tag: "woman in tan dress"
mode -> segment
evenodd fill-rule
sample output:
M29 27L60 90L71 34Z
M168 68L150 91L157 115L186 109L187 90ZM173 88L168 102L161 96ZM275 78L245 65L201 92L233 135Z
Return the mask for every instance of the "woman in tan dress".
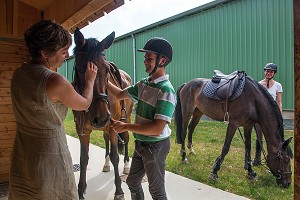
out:
M70 33L54 22L49 20L42 20L31 27L25 32L24 37L27 47L31 57L30 61L17 68L13 76L11 84L11 94L13 107L17 123L17 130L11 160L11 164L9 186L9 199L24 200L30 199L65 200L78 199L78 197L74 174L72 170L72 162L67 143L63 122L66 116L68 107L75 110L86 110L92 101L94 81L97 73L97 67L91 63L88 64L85 76L86 80L85 89L82 96L77 93L67 79L54 71L61 66L64 60L69 57L68 50L72 41Z

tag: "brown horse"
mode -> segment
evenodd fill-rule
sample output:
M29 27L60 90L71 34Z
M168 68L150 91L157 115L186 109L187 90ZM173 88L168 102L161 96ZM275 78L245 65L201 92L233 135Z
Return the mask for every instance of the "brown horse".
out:
M251 132L254 124L258 123L262 129L267 145L267 165L274 176L276 177L277 183L285 187L289 186L291 182L291 168L290 159L292 156L292 152L288 145L292 139L284 140L283 118L276 103L267 91L259 84L245 75L243 91L237 98L231 101L221 100L211 98L204 94L204 89L207 84L211 83L209 79L197 78L190 81L179 88L177 92L177 104L175 110L175 121L177 129L177 141L181 146L182 161L186 161L185 140L188 126L188 148L192 148L192 134L202 115L205 115L212 119L219 121L228 121L226 136L221 154L215 161L210 176L211 179L216 181L218 177L217 173L220 169L222 162L229 151L230 145L237 128L241 126L244 128L245 148L245 163L244 167L248 172L248 177L253 178L257 174L253 171L250 154L251 148Z
M123 71L117 69L117 67L112 63L107 61L103 52L112 45L116 34L113 32L100 42L93 38L85 39L82 33L77 28L74 35L75 44L76 45L74 49L75 61L75 75L73 85L77 92L82 94L85 83L85 71L88 62L93 62L98 68L97 76L94 83L92 103L87 111L73 111L76 126L76 130L79 137L81 146L80 165L80 179L78 185L78 193L80 199L84 199L83 194L85 193L87 185L86 180L86 173L89 156L89 151L90 135L93 130L101 130L104 132L104 136L106 147L105 164L102 171L109 171L109 158L113 165L115 174L115 182L116 190L114 199L124 199L124 193L121 187L121 181L118 168L119 160L118 148L120 141L125 144L124 167L123 173L128 174L129 168L128 144L129 140L128 131L121 134L115 133L110 127L110 120L111 118L123 120L130 122L130 117L133 106L133 102L129 100L124 100L120 101L113 96L108 94L107 86L108 80L120 88L124 88L131 85L131 79L129 75ZM109 150L109 142L111 144Z

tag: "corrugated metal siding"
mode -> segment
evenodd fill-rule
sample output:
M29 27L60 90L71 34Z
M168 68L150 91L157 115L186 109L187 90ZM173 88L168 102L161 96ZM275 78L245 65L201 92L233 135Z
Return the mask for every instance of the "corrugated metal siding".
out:
M133 47L133 40L131 37L127 37L129 38L126 38L121 41L114 43L110 49L106 51L106 56L107 60L112 61L118 68L123 70L129 74L132 78L133 81L134 73L134 63L133 59L134 54L133 52L135 51Z
M74 65L75 59L73 58L66 60L63 64L58 70L58 72L68 79L71 83L73 81L74 71L73 72L74 68Z
M108 50L107 59L115 62L120 68L125 70L133 77L134 56L133 51L132 34L135 39L135 45L137 49L142 48L148 39L154 36L164 37L172 43L174 51L173 60L167 68L167 73L170 74L170 79L176 89L185 82L197 77L202 77L211 78L213 74L213 69L218 69L228 74L236 70L244 70L249 75L258 81L263 79L263 67L268 62L273 62L277 64L279 69L275 79L283 84L283 109L294 109L293 55L293 0L238 0L232 1L220 0L211 3L207 9L203 6L162 21L133 32L117 39L112 47ZM143 53L136 52L136 80L139 80L147 75L143 63Z

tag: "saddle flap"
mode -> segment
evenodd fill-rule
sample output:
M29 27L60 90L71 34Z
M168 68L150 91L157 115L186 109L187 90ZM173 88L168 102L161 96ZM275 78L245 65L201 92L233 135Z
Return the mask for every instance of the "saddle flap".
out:
M239 79L237 75L236 78L231 79L229 80L225 79L221 79L221 80L217 89L216 93L219 98L224 99L231 97L235 90L238 88L239 84Z

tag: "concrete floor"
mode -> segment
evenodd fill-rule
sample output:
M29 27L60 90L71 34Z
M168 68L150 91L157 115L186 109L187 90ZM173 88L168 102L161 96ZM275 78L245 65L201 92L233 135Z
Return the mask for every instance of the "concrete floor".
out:
M169 200L237 200L248 200L247 198L230 193L186 178L167 171L166 174L166 189ZM86 200L113 200L114 198L115 187L114 184L114 174L113 170L109 172L102 172L104 161L105 150L94 145L90 144L89 157L89 162L87 172L87 185L88 185L85 197ZM80 144L78 139L72 137L67 135L68 144L71 154L73 160L74 166L78 166L80 159ZM150 200L152 199L149 193L148 188L148 182L146 181L142 183L145 195L145 200ZM125 182L122 183L122 188L125 194L124 195L126 200L131 199L129 190ZM79 171L74 170L75 178L77 184L79 180ZM9 198L1 193L0 200L6 200ZM119 171L122 172L123 164L120 164ZM121 156L120 160L123 160L123 157ZM7 184L5 188L7 191ZM111 164L111 170L113 168Z
M243 197L218 189L212 187L186 178L166 171L166 189L169 200L203 200L247 200L247 198ZM90 200L113 200L114 198L115 187L114 184L114 172L112 171L104 173L102 170L104 162L104 157L105 153L104 149L103 149L91 144L90 147L90 155L87 173L87 183L88 185L85 197L85 199ZM80 148L79 140L73 137L67 136L69 146L72 156L74 164L79 164L80 155ZM148 182L142 183L145 194L145 200L150 200L152 199L149 193L148 188ZM125 199L131 199L129 190L125 182L122 183L122 188L125 194ZM78 183L79 177L79 172L75 172L76 183ZM122 172L123 164L120 164L119 171ZM113 169L112 164L110 169ZM122 160L123 156L119 159Z

